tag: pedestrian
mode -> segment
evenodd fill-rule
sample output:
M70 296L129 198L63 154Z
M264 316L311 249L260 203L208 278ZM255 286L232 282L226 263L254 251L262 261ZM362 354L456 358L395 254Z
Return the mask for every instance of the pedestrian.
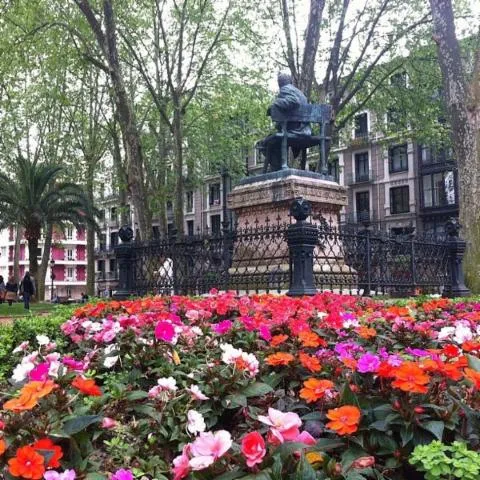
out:
M11 306L13 302L17 297L18 285L13 276L9 276L6 286L6 292L5 299L8 303L10 307Z
M25 274L23 279L20 284L20 293L23 297L24 307L27 310L29 310L30 301L31 297L35 294L35 288L33 279L30 276L28 270Z
M0 275L0 304L3 304L5 299L6 291L6 287L3 276Z

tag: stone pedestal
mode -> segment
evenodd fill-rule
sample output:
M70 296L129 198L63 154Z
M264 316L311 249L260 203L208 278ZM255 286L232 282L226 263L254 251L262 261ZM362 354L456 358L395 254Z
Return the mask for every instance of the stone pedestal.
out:
M261 274L275 281L266 280L269 288L275 288L276 279L279 279L277 290L284 290L289 286L284 284L289 270L289 254L287 242L279 232L286 231L286 224L290 224L290 208L292 201L300 197L310 202L312 207L312 223L326 222L333 228L338 227L340 209L347 204L346 189L335 182L323 179L320 174L294 169L293 168L242 179L228 195L228 206L234 213L240 232L248 231L248 227L266 226L266 231L271 231L270 237L266 236L265 245L260 242L241 241L246 238L240 234L235 240L230 275L249 275ZM342 274L347 267L343 265L342 246L329 244L328 248L317 247L315 253L314 274L318 275L335 273Z

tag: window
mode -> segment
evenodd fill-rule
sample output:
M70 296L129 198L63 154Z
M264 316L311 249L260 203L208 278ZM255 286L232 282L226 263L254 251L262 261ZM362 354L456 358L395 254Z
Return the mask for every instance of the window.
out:
M73 280L74 274L74 268L72 267L67 267L67 279L72 280Z
M105 219L105 209L104 211L103 209L99 211L99 217L100 221L104 221Z
M211 230L212 234L216 235L221 233L221 216L219 215L212 215L210 218Z
M398 72L400 73L393 74L390 78L390 82L392 86L400 88L406 88L407 86L407 76L406 72Z
M390 210L391 214L408 213L410 209L409 206L409 186L404 186L400 187L390 188Z
M98 238L99 246L99 248L101 251L106 249L106 234L100 234Z
M363 114L356 115L355 118L355 138L364 138L368 136L368 118L367 113L361 113Z
M328 162L328 175L332 176L335 182L339 182L340 171L339 170L339 160L338 158L334 158Z
M190 236L194 236L194 221L192 220L188 220L187 223L187 235Z
M67 287L66 290L66 294L69 299L72 295L72 292L70 287Z
M186 212L189 213L193 213L194 209L194 196L193 191L190 191L186 193Z
M369 165L368 152L363 153L359 153L355 154L355 178L356 182L369 181Z
M112 232L110 235L110 247L113 248L118 245L119 241L118 242L119 237L118 236L118 232Z
M436 207L454 205L456 201L455 184L453 171L446 171L427 175L423 175L422 179L423 195L423 206L427 208L430 207Z
M0 252L1 256L5 257L7 253L7 249L4 245L2 248L1 246Z
M169 236L172 235L174 228L174 227L173 223L168 223L167 228L167 233Z
M66 250L67 256L67 260L74 260L73 254L73 250L72 249L68 249Z
M104 272L105 270L105 264L104 260L98 260L97 263L97 271L100 272Z
M68 240L72 240L73 238L73 226L69 226L67 227L66 238Z
M210 185L209 190L209 204L210 206L219 205L221 204L220 199L220 185L221 184L218 183Z
M109 271L115 273L116 271L116 260L114 259L110 259L109 262Z
M173 212L173 206L172 201L168 200L167 203L167 214L172 214Z
M42 255L42 248L38 247L37 250L37 258L40 259L41 259Z
M451 148L437 147L425 145L420 146L420 155L421 161L423 165L427 165L440 163L444 163L449 161L453 161L453 153Z
M153 226L152 229L152 234L154 239L156 240L160 239L160 231L158 226Z
M110 218L113 222L114 221L117 219L117 211L116 207L112 207L110 210Z
M368 191L364 192L357 192L355 200L356 200L356 218L358 222L368 221L370 218L370 201L369 196L370 196Z
M408 166L407 145L405 144L389 147L389 172L392 173L408 171Z
M396 108L387 108L387 124L391 127L400 127L402 118L401 117L401 112Z

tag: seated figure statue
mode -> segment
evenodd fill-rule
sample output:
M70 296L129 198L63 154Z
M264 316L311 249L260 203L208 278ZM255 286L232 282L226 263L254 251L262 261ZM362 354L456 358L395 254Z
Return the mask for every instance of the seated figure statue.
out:
M279 92L275 100L266 112L269 116L272 107L276 107L286 113L293 111L300 105L304 105L308 104L306 96L297 88L292 83L292 78L289 74L283 73L279 73L278 78ZM257 143L257 148L265 157L264 172L265 174L269 165L272 171L288 168L287 165L282 165L281 154L281 138L275 132ZM309 123L293 122L288 122L287 127L288 133L301 136L311 136L311 129ZM293 147L291 148L295 159L302 149ZM281 132L282 128L280 124L276 123L277 132Z

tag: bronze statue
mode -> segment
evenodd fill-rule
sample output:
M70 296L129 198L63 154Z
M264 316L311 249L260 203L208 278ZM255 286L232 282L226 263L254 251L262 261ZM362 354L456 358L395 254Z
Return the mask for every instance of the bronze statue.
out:
M270 117L272 108L276 108L286 114L297 111L301 105L309 105L306 96L297 88L292 83L292 78L289 74L283 73L279 73L278 78L279 92L275 100L266 112ZM269 165L272 171L277 171L289 167L282 161L281 148L281 136L278 135L282 130L282 126L279 122L275 124L277 132L268 136L257 143L257 148L265 157L264 174L266 172ZM310 137L311 133L310 124L296 121L289 121L287 124L287 131L289 136ZM292 151L295 158L300 154L301 148L291 145Z

